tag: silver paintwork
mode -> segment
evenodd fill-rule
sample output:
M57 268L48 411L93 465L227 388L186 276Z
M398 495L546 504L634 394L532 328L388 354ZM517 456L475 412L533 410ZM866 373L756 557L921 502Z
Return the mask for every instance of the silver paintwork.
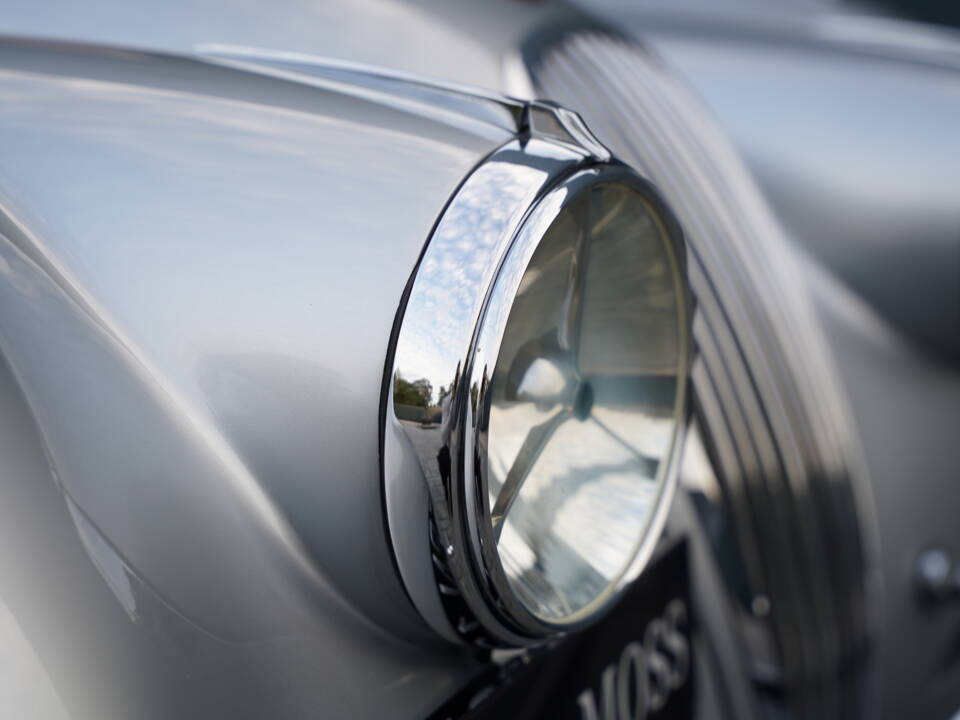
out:
M658 50L688 80L745 159L790 237L867 301L914 342L954 362L960 357L960 212L958 208L960 177L960 145L954 130L960 123L960 34L902 22L873 22L826 15L813 17L799 28L777 25L762 31L747 25L736 34L721 31L708 37L682 22L637 20Z
M235 0L228 5L221 0L175 0L153 4L130 3L125 0L89 0L81 7L68 0L6 0L0 18L0 34L92 43L187 54L212 45L252 48L335 58L351 63L363 63L421 76L434 77L500 92L509 57L530 34L556 23L587 23L585 16L557 0L533 3L510 0L486 0L480 3L457 0L350 0L346 2L317 2L313 0L274 0L267 11L258 0Z
M402 110L371 99L171 56L31 42L5 42L0 51L0 347L30 411L23 424L35 425L50 465L46 477L15 476L16 482L55 483L88 556L121 610L106 637L136 636L143 652L169 634L145 621L159 607L196 647L237 647L230 657L244 663L242 674L225 661L205 669L201 683L166 675L176 692L139 698L158 714L191 697L222 696L241 676L264 689L257 703L234 711L262 715L322 701L329 712L359 717L377 715L386 704L412 717L426 712L474 672L474 662L449 649L426 653L401 638L431 642L397 579L382 523L377 420L384 357L397 302L437 214L460 180L481 157L511 136L500 128L432 112L426 104ZM365 674L361 691L328 696L323 688L353 686L359 667ZM265 686L285 673L291 680L284 694ZM104 694L100 717L116 716Z

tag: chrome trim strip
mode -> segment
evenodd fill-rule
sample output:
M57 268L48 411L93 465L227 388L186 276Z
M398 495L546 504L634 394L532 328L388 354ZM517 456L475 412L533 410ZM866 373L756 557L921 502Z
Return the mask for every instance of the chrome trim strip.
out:
M196 53L210 62L304 83L319 84L345 93L420 112L426 107L433 114L439 111L473 122L514 133L524 130L526 102L473 87L365 64L305 54L226 44L201 44L194 48Z

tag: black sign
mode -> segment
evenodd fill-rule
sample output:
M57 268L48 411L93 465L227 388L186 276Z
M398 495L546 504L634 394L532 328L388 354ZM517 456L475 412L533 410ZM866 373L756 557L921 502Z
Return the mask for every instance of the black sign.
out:
M662 718L681 720L693 717L693 666L691 633L693 624L688 588L686 545L681 541L648 566L617 606L595 627L561 640L554 648L516 659L473 686L432 716L436 719L550 718L577 720L656 720Z

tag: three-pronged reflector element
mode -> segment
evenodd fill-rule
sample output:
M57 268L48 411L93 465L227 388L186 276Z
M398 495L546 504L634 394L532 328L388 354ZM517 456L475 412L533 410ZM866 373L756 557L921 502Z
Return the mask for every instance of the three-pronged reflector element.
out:
M499 560L513 593L531 614L547 624L576 623L601 608L617 589L651 532L660 532L653 519L663 499L667 469L680 424L686 357L684 286L677 252L657 211L643 195L625 184L607 183L587 188L565 206L536 247L521 280L506 324L490 385L486 491L490 522Z

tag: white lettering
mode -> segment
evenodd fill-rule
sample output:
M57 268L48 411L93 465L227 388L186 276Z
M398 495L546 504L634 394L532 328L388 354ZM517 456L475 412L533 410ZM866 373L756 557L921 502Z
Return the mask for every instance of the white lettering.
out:
M616 679L616 668L612 665L608 665L604 670L602 676L602 685L601 706L603 710L603 720L617 720L614 715L615 706L614 697ZM592 688L587 688L578 695L578 703L580 707L582 720L601 720Z
M632 641L623 648L618 659L604 668L600 677L601 693L599 706L593 687L588 687L579 694L577 700L582 720L645 720L649 712L655 712L664 706L672 693L683 687L689 676L691 660L689 641L684 633L688 620L687 609L683 600L678 598L669 602L661 616L650 621L644 630L643 642Z
M636 642L632 642L624 648L619 661L617 676L618 718L625 720L644 720L647 713L648 692L647 670L642 646ZM631 679L633 679L634 693L634 702L633 709L630 708L630 691Z

